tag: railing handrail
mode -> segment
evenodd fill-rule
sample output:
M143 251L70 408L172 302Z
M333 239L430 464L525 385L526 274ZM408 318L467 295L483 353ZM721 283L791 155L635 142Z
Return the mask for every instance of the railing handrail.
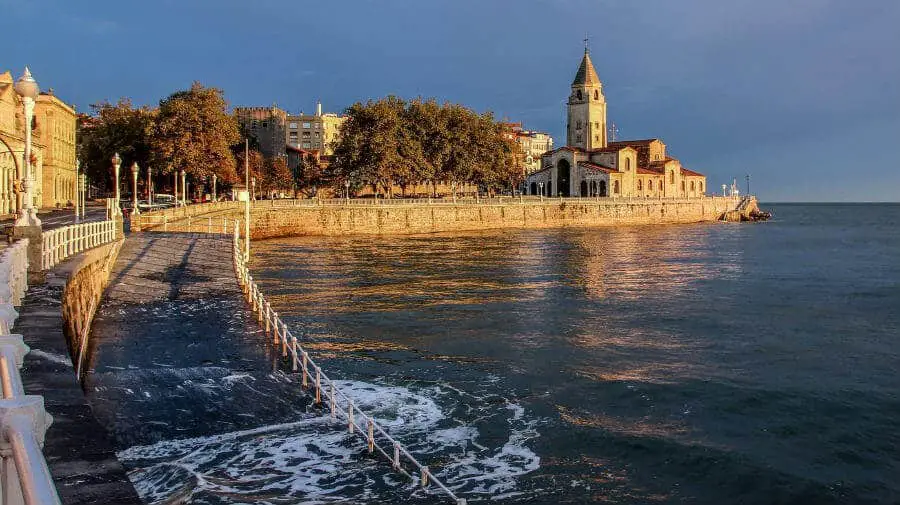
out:
M47 270L53 267L70 256L95 247L114 241L116 237L117 219L109 219L102 221L96 221L69 225L42 232L42 270Z
M1 479L3 504L60 505L60 499L41 450L46 431L53 420L45 411L43 396L25 395L20 370L24 357L30 351L21 335L9 333L18 315L14 308L22 304L27 287L28 256L29 239L20 239L0 253L0 451L3 471L11 470L12 475ZM14 471L6 460L11 457L14 463Z
M361 411L354 405L354 401L336 386L333 380L328 377L303 348L282 319L274 312L250 274L244 257L239 222L235 221L233 231L233 259L236 276L250 305L266 335L274 335L274 343L281 346L283 357L287 357L290 351L293 371L300 371L302 388L313 387L316 403L322 403L323 386L329 386L328 397L332 419L339 415L346 420L349 432L361 434L367 441L369 453L377 451L392 463L394 469L411 478L415 478L402 467L400 458L401 454L419 471L418 481L424 489L431 481L458 505L466 505L466 500L459 497L438 478L431 473L428 466L422 464L370 416ZM389 454L375 438L376 430L390 445L393 455ZM344 399L345 408L338 408L338 397ZM358 414L363 424L358 423L354 414Z

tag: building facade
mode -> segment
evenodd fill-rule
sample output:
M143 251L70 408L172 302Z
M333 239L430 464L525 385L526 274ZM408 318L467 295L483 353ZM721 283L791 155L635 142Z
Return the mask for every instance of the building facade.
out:
M526 177L525 193L533 195L542 194L548 196L690 198L704 196L707 189L705 176L681 166L680 161L667 155L665 144L659 139L631 140L608 142L606 104L602 86L586 49L572 85L567 105L567 146L546 152L542 157L541 168Z
M234 113L243 131L254 136L259 144L261 154L268 158L285 155L285 126L287 122L287 113L274 105L270 107L235 107Z
M332 156L335 144L339 138L340 128L347 118L333 113L322 113L321 103L317 101L315 114L307 114L291 115L287 117L287 124L285 140L287 144L303 150L317 151L323 156Z
M507 138L516 142L520 147L521 153L518 162L523 167L523 174L527 176L541 169L541 158L545 152L552 150L553 140L551 136L544 132L532 131L524 129L522 123L503 123L509 133Z
M56 97L51 89L46 93L41 93L36 101L35 114L39 132L39 138L44 147L42 174L42 206L47 207L62 207L74 205L76 184L76 127L77 117L75 109Z
M21 99L14 90L14 82L11 72L0 73L0 215L15 214L17 207L17 199L25 195L15 192L15 187L25 176L24 150L25 140L24 108ZM41 208L43 201L43 163L44 151L42 123L36 114L31 126L32 130L32 166L34 178L33 199L32 203L35 208Z

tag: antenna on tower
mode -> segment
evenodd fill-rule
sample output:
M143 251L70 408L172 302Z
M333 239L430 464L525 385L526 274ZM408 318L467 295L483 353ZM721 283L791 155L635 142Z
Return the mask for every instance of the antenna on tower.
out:
M610 123L609 127L608 128L608 137L610 140L610 142L616 142L619 131L615 123Z

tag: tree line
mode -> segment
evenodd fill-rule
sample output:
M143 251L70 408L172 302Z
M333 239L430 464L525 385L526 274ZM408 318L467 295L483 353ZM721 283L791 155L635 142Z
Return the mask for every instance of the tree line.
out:
M356 190L368 184L376 191L392 197L392 186L399 186L404 193L408 186L425 183L434 186L439 182L449 182L454 192L461 183L475 184L489 192L515 187L523 181L522 169L517 163L521 151L506 126L496 121L490 113L479 114L461 105L449 103L439 104L433 99L417 99L406 101L395 96L389 96L381 99L355 103L347 109L348 120L342 125L339 139L334 149L334 160L328 171L336 187L347 181Z
M195 83L187 90L177 91L159 102L159 107L135 106L126 97L115 103L103 102L91 105L92 115L80 115L78 123L78 155L83 171L95 185L112 191L114 174L111 158L114 153L121 155L120 184L130 180L131 166L136 162L140 168L139 184L143 186L148 168L152 170L156 187L165 187L173 179L172 175L184 170L192 186L210 185L213 174L222 188L244 180L244 137L236 117L228 112L222 90ZM260 154L257 140L252 138L248 161L251 177L256 177L258 190L264 192L270 189L290 189L294 183L293 175L282 157L267 159Z
M128 99L91 105L92 115L80 115L78 125L78 154L83 170L93 183L112 191L113 170L110 158L117 151L121 157L120 182L130 181L130 168L134 162L140 166L140 186L144 184L147 169L152 168L157 187L168 186L173 174L184 170L192 187L208 184L214 174L223 190L244 179L244 138L249 139L250 147L247 163L260 191L295 188L311 196L324 187L340 192L348 182L355 192L367 185L380 194L391 196L396 185L404 192L410 185L448 182L454 190L462 183L476 184L488 192L514 187L522 182L519 148L504 125L494 120L490 113L479 114L461 105L422 99L406 100L393 96L353 104L346 111L348 118L341 128L332 159L325 160L311 153L303 154L297 165L288 167L284 155L268 159L260 153L258 140L242 129L236 117L229 113L221 90L195 83L188 90L178 91L160 101L158 107L134 106Z

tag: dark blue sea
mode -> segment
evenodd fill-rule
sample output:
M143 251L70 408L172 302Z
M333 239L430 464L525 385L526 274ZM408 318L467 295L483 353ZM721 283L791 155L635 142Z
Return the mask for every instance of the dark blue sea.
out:
M473 502L548 504L562 503L839 504L900 503L900 205L763 204L775 217L768 223L515 230L409 236L306 237L255 242L252 271L271 301L320 364L458 494ZM303 400L309 396L297 388L296 396L266 396L267 384L290 381L290 368L282 361L266 380L255 380L230 407L252 418L254 427L236 434L195 433L196 438L143 441L120 454L133 467L176 459L195 474L215 473L221 480L198 479L205 488L193 496L196 503L448 503L436 491L422 492L392 472L389 465L365 455L365 445ZM135 475L146 497L163 499L179 477L160 470ZM261 408L260 399L296 405L296 410ZM203 465L186 463L191 453L205 453Z

